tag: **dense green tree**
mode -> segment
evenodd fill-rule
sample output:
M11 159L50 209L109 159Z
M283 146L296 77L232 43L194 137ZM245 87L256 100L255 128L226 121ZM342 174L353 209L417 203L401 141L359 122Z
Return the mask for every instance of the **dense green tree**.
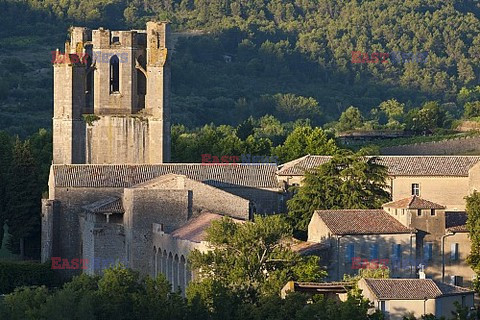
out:
M298 126L287 137L283 145L279 146L274 150L274 154L278 156L281 162L286 162L308 154L325 155L333 155L338 149L334 139L328 137L326 133L320 128L313 128L309 126Z
M364 126L363 119L363 118L359 109L355 107L351 106L345 110L341 115L336 126L336 130L339 132L343 132L362 128Z
M38 246L40 227L40 210L41 188L38 182L38 173L32 151L31 146L29 141L22 142L18 138L13 147L12 164L8 173L9 186L7 192L6 215L7 223L11 237L8 244L9 249L14 253L25 254L25 245L27 245L29 255L39 255ZM25 243L26 240L30 240L33 242ZM36 250L30 246L37 247ZM31 250L35 250L34 254Z
M472 102L467 102L464 106L464 117L468 119L468 118L479 117L480 115L480 101L474 101Z
M191 253L189 258L192 268L199 270L200 283L197 283L196 290L205 286L210 287L218 285L228 288L244 301L254 302L261 296L278 293L285 283L290 280L313 281L319 281L327 274L320 269L318 257L302 257L291 250L285 240L291 237L291 229L280 214L263 218L259 216L255 216L255 222L236 223L228 218L213 222L207 231L207 239L214 249L206 253L195 250Z
M425 133L433 132L435 129L444 127L448 125L451 120L450 116L442 106L438 102L434 101L429 101L424 104L421 109L417 108L410 110L407 115L406 124L406 129L418 132Z
M476 274L477 276L474 282L475 290L480 293L480 281L479 277L480 273L480 192L474 191L470 196L466 197L467 226L471 243L471 248L470 253L467 258L467 261L469 265Z
M3 131L0 131L0 248L2 247L2 243L4 235L4 225L6 221L8 215L7 210L7 191L10 183L9 179L9 175L12 158L12 148L13 146L11 137Z
M314 211L320 209L369 209L380 208L382 204L390 200L390 196L386 182L387 170L385 166L380 165L375 157L366 158L360 153L355 154L349 151L341 151L334 155L330 161L306 173L301 187L296 188L294 196L287 203L289 211L288 215L293 226L305 236L308 224Z
M395 99L391 99L383 102L379 105L379 109L383 111L388 116L388 121L385 126L390 129L403 129L402 120L403 122L404 111L405 105L399 102Z

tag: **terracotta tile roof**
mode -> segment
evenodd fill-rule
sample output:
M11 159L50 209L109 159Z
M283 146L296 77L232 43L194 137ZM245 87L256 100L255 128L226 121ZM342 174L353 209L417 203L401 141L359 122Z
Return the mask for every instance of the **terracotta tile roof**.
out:
M123 213L125 212L123 207L122 200L118 198L112 197L106 197L106 198L95 202L85 206L83 206L83 208L94 213Z
M323 221L333 234L339 235L356 234L384 234L407 233L414 231L414 230L406 227L382 209L357 209L353 210L318 210L313 214L318 214Z
M443 209L446 207L421 198L417 196L412 196L410 197L395 201L384 204L383 207L397 208L414 209Z
M167 164L153 164L119 165L115 164L73 165L52 165L55 187L88 187L95 188L118 187L129 187L169 173L184 175L191 179L203 182L216 187L236 187L240 186L244 187L278 189L278 182L276 176L277 165L271 164L255 164L207 165L199 163L190 164L171 163Z
M324 250L328 250L328 248L325 244L316 242L300 241L293 243L290 247L292 251L296 252L302 255L306 255L318 253L322 252Z
M468 230L466 224L467 220L467 216L466 212L446 212L446 227L448 231L455 232L468 232Z
M437 282L430 279L364 279L365 282L375 296L380 300L423 300L424 298L431 299L437 298L442 296L460 294L473 293L473 291L460 287Z
M185 224L171 233L171 237L172 236L179 239L188 240L194 242L200 242L205 240L206 234L206 229L210 226L213 221L222 219L224 216L217 214L207 212L203 212L198 216L190 220ZM243 220L235 219L232 218L232 220L238 223L243 223Z
M468 172L471 167L480 161L480 156L378 156L379 163L387 166L389 175L395 176L399 175L412 176L468 176ZM306 170L315 168L329 161L330 156L308 155L286 163L281 166L278 172L279 176L299 175L303 175Z

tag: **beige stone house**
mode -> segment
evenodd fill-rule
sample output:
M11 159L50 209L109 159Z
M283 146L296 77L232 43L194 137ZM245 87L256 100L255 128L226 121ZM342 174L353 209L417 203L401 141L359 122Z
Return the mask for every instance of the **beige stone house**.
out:
M382 311L386 320L402 320L404 316L411 314L418 318L427 314L432 314L438 318L444 317L447 319L451 318L456 309L454 302L458 302L461 306L470 308L474 306L474 292L464 288L434 281L430 279L362 279L358 282L358 286L362 291L362 295L373 303L375 309Z
M476 156L378 156L378 161L387 167L392 196L394 201L406 198L413 195L444 205L447 211L461 211L465 209L465 202L464 197L470 194L472 190L476 189L480 190L480 157ZM277 174L279 181L286 189L290 186L300 184L306 171L319 166L329 161L330 156L308 155L279 166Z
M435 280L462 286L469 286L474 278L475 274L465 261L470 251L470 242L465 224L466 220L466 212L446 212L444 206L429 201L416 196L412 196L407 198L383 204L383 209L365 210L319 210L314 213L308 227L308 241L326 244L329 252L327 256L329 275L331 280L341 280L344 274L354 274L361 268L369 267L369 265L359 265L359 261L363 262L375 260L374 263L388 264L392 277L417 277L418 271L423 270L427 277Z
M369 263L387 265L393 277L412 277L416 274L413 266L406 268L396 264L393 258L400 260L415 260L416 242L416 235L415 230L407 227L391 216L385 211L380 209L366 210L359 210L316 210L313 215L308 227L308 241L322 243L327 247L329 254L327 261L328 279L334 281L342 280L344 274L355 275L360 268L366 267L358 264L362 261L368 261Z

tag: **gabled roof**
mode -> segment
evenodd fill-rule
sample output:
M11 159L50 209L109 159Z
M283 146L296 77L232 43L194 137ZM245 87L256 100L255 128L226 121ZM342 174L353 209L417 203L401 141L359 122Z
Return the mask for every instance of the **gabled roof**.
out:
M434 281L430 279L363 279L374 295L380 300L417 300L432 299L444 296L460 294L473 294L474 292L468 289Z
M206 234L206 229L210 226L213 221L222 219L225 216L208 212L202 212L200 215L190 220L185 224L171 233L171 236L179 239L188 240L194 242L200 242L205 240ZM243 223L244 221L242 220L231 218L234 222Z
M276 176L277 165L273 164L208 164L194 163L190 164L172 163L167 163L163 164L103 164L81 165L52 165L53 177L53 182L55 187L67 187L78 188L82 187L95 188L113 188L130 187L147 181L166 174L173 173L186 176L191 179L203 182L216 187L245 187L275 189L279 188Z
M468 232L467 225L466 227L467 219L467 214L466 212L462 212L458 211L460 212L446 212L446 227L447 231L454 232Z
M122 202L123 201L119 198L111 197L107 197L103 199L90 204L89 205L83 206L83 208L93 213L124 213L124 210Z
M469 169L480 161L480 156L381 156L377 156L379 164L385 165L388 169L388 174L392 176L468 176ZM283 176L288 176L303 175L305 171L319 166L329 161L331 156L308 155L303 157L293 160L282 165L278 171L278 175Z
M386 234L407 233L414 232L414 230L406 227L382 209L356 209L352 210L318 210L313 213L318 215L332 233L338 235Z
M395 201L390 202L383 205L383 207L395 208L412 209L445 209L445 206L426 200L421 198L417 196L410 196L410 197Z

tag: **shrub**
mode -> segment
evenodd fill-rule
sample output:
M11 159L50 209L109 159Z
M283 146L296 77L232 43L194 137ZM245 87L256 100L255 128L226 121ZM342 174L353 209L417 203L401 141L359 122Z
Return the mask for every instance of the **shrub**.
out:
M15 287L35 285L43 285L51 287L55 284L55 280L54 273L49 262L44 264L29 262L0 262L0 294L6 294L14 291Z

